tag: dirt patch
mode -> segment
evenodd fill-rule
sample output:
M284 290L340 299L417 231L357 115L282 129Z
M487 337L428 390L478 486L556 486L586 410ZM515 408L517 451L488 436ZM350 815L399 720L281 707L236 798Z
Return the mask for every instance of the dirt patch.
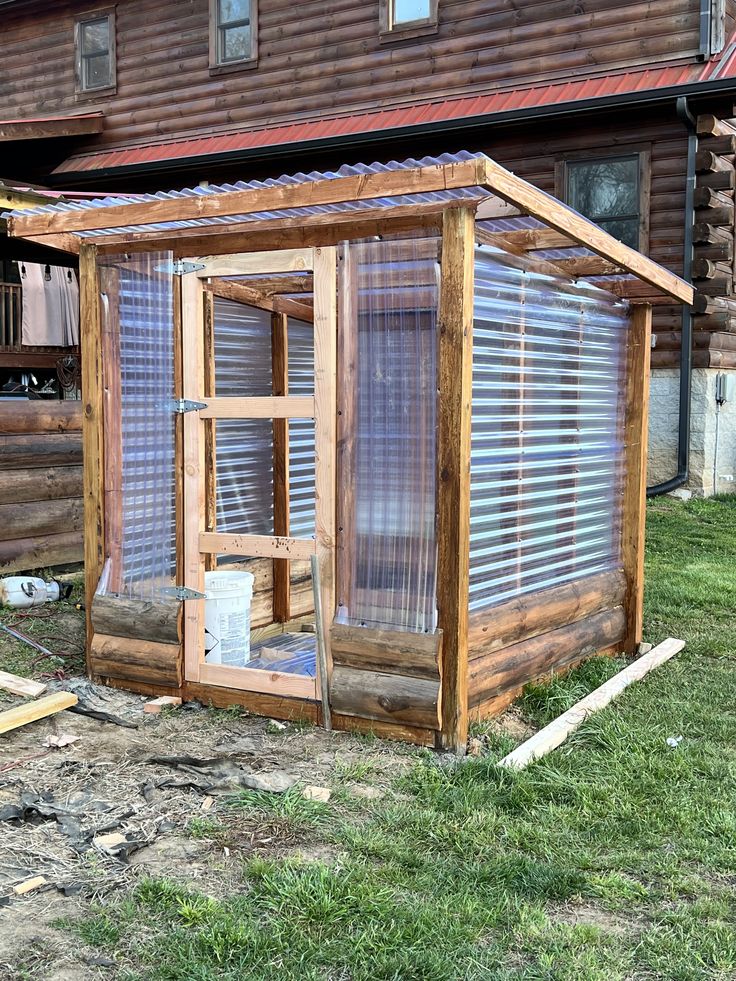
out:
M623 937L630 937L639 933L646 927L643 920L633 918L620 913L612 912L593 905L581 904L571 904L549 912L548 915L551 921L569 926L590 926L598 929L605 933Z

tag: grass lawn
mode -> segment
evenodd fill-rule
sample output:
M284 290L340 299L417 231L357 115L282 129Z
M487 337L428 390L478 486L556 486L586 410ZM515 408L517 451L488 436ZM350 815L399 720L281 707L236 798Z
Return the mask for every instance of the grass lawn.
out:
M70 928L123 966L115 976L130 981L208 981L212 979L332 979L336 981L438 981L446 979L613 981L620 979L736 979L736 531L736 498L702 502L656 501L649 508L646 637L655 642L670 634L687 639L686 651L585 724L563 747L519 775L499 771L493 762L515 742L492 725L481 728L488 754L454 764L417 750L415 764L396 781L394 793L373 801L342 791L338 772L329 804L307 801L292 791L283 798L249 794L231 801L224 816L192 823L189 834L234 842L240 816L256 817L321 847L327 861L251 858L242 862L241 888L227 899L207 897L207 880L198 894L167 881L146 880L126 897L112 897ZM622 661L598 660L523 696L520 710L536 725L546 722L619 669ZM667 746L668 736L683 736L677 748Z

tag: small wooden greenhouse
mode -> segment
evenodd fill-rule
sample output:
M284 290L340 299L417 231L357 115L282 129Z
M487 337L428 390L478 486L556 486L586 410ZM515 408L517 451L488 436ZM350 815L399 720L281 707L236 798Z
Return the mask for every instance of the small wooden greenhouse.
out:
M82 319L88 664L94 678L149 695L175 694L221 706L236 704L276 718L301 718L456 749L464 747L469 720L498 712L530 681L597 653L634 650L641 637L646 438L651 303L692 302L692 287L483 155L467 153L232 185L38 207L9 217L9 233L80 255Z

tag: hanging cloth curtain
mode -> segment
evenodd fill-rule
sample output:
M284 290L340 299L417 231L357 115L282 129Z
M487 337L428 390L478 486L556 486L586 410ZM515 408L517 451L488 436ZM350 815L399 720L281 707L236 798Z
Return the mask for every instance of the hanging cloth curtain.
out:
M79 342L79 291L76 276L73 270L51 265L24 262L20 264L22 291L22 344L28 346L76 346Z

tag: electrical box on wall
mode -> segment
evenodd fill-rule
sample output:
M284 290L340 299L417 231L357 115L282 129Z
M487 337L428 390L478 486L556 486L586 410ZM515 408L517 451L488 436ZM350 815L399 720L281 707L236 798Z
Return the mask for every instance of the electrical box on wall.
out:
M732 374L720 373L716 376L716 384L715 399L718 404L723 404L727 402L733 402L736 398L736 375Z

